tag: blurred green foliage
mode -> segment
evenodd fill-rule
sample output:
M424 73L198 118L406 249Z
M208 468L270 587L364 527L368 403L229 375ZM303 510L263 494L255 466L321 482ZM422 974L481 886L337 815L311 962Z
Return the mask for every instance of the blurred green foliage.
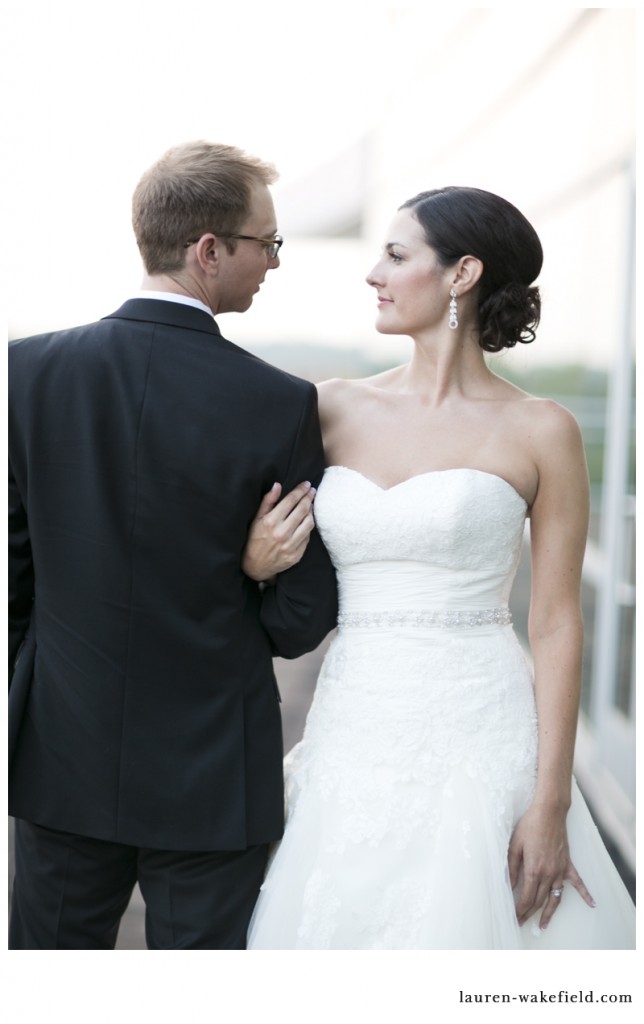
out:
M600 486L603 478L604 460L604 443L609 383L609 375L607 371L576 364L556 366L538 366L528 371L518 372L502 357L491 360L490 365L494 372L534 395L551 398L570 409L579 422L584 440L591 484ZM634 400L635 376L633 372L632 430L629 451L629 487L634 492L635 482L635 404Z

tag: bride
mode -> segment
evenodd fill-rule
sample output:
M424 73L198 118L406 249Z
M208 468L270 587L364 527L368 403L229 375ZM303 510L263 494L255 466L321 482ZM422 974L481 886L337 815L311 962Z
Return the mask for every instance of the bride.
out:
M552 401L534 398L491 372L484 355L533 340L540 313L541 244L533 228L517 209L496 195L473 188L451 187L422 193L400 207L388 231L381 256L366 280L377 291L377 331L414 339L411 362L362 381L327 381L319 387L320 416L328 468L315 498L315 522L336 566L340 599L338 629L324 662L302 740L285 760L287 822L284 837L273 856L249 930L248 949L388 949L633 948L634 908L573 781L572 762L580 692L582 637L580 580L588 522L588 479L580 431L571 413ZM270 556L282 570L302 551L301 524L290 551L287 535L293 501L266 497L253 527L243 567L260 579ZM531 521L530 665L512 629L508 598L517 566L526 516Z

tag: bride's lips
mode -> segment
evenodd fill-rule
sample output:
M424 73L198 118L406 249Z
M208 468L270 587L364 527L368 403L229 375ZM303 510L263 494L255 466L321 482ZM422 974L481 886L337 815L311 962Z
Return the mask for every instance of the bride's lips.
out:
M378 296L377 301L378 305L392 304L393 300L388 299L381 296Z

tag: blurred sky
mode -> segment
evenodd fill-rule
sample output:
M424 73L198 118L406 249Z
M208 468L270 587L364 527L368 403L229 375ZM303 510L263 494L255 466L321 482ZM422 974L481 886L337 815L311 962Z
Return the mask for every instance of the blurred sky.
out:
M381 146L389 131L403 145L413 131L417 150L422 133L462 116L493 92L501 65L491 49L475 95L466 68L448 66L441 72L446 91L430 96L426 123L418 123L414 105L405 101L413 82L410 69L420 60L440 67L442 42L458 31L463 13L499 11L413 3L362 2L288 3L208 2L204 0L115 0L101 3L77 0L4 0L0 44L6 106L5 213L10 304L8 323L13 336L90 321L113 309L140 284L141 267L130 224L131 193L140 175L168 146L196 137L231 143L276 164L281 176L274 190L279 223L280 195L379 124ZM317 325L318 337L337 345L366 337L374 352L391 342L374 331L375 304L363 278L378 254L369 241L363 252L308 240L286 240L280 271L270 277L248 314L224 318L223 332L244 345L270 324L288 340L300 336L302 323ZM522 39L528 29L532 41L548 28L544 15L534 21L535 7L486 22L503 65L521 68ZM469 184L480 184L521 200L533 160L527 159L512 189L507 159L494 174L495 139L485 148L485 180L480 180L483 164L465 156ZM559 328L550 344L547 320L531 358L562 357ZM411 10L423 8L423 30L418 38L397 31ZM550 248L553 272L566 246L558 237ZM491 44L473 39L472 69ZM547 309L564 323L556 294ZM393 189L398 202L407 197L406 183ZM575 353L589 351L582 337ZM420 188L447 182L424 180ZM498 38L505 25L512 39ZM384 235L389 211L377 231ZM592 117L591 98L582 113Z
M327 5L222 3L199 0L116 0L103 4L67 0L8 3L2 60L12 96L8 116L10 274L12 301L10 324L15 332L73 323L100 315L140 283L140 265L130 226L130 198L139 175L170 145L197 137L234 144L277 164L282 179L274 194L350 142L366 123L391 70L386 67L386 7L373 2L340 5L333 18Z

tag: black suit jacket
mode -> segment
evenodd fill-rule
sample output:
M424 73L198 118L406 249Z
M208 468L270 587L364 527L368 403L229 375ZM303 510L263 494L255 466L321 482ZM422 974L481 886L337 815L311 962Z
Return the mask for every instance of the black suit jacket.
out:
M10 813L45 826L134 845L177 850L239 849L279 837L283 818L281 719L271 655L293 658L317 646L336 621L335 574L315 531L302 560L264 592L241 572L240 559L248 528L263 495L276 480L287 490L305 478L318 483L324 467L314 387L269 365L224 339L212 317L190 305L136 298L96 324L17 341L9 350L10 438L10 665L23 644L15 675L21 719L10 772Z

